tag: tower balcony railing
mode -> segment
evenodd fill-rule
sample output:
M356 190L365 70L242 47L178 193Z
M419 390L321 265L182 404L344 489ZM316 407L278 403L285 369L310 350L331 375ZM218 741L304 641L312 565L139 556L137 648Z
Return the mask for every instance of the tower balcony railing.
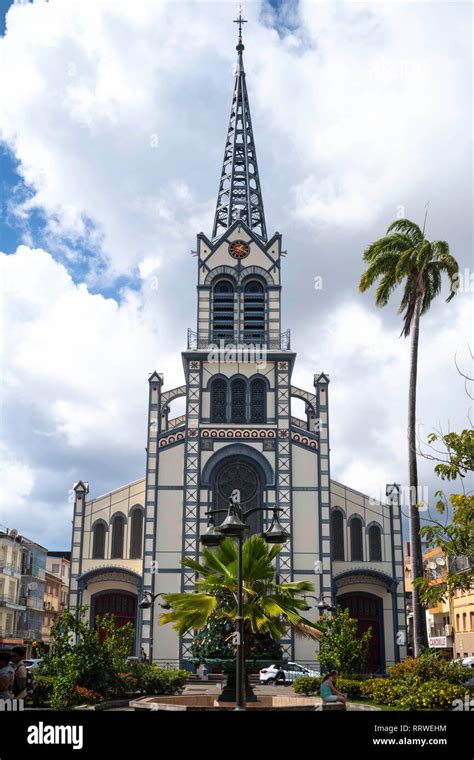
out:
M243 346L257 346L261 349L284 351L291 351L291 333L290 328L280 334L269 334L259 331L248 331L244 330L239 333L235 333L231 331L220 330L211 334L207 333L199 333L189 328L187 336L187 350L200 350L207 349L211 350L216 347L228 347L239 348Z

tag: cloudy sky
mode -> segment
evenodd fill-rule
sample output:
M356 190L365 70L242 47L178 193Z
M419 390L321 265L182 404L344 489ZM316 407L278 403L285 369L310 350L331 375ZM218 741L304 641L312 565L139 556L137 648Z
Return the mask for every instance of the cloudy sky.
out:
M14 527L52 549L70 548L70 487L79 478L89 481L94 496L144 475L148 372L163 371L167 388L183 383L180 352L195 318L196 261L190 254L197 232L211 230L233 82L236 5L232 2L163 2L157 0L52 0L45 2L2 3L6 16L0 47L0 159L3 356L2 360L1 525ZM390 480L406 484L406 414L409 343L399 337L398 295L383 312L373 307L373 293L357 294L364 246L382 235L391 220L403 214L422 224L428 201L427 236L447 240L460 264L464 288L448 306L441 297L422 322L418 416L421 434L466 426L469 403L454 365L454 355L467 370L472 328L472 235L471 4L467 2L348 2L303 0L245 2L245 62L268 230L282 232L288 255L284 262L283 328L291 327L293 347L299 352L293 382L310 389L315 371L330 374L332 476L366 493L379 493ZM421 482L432 491L438 486L428 462L421 462ZM322 276L322 289L313 285Z

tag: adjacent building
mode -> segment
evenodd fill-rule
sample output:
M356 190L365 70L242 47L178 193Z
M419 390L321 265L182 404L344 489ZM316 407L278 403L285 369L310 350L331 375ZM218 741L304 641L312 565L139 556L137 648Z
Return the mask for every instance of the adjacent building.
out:
M16 645L24 645L30 658L38 651L36 645L48 647L51 628L62 611L67 608L70 564L70 552L48 552L46 548L26 537L18 534L16 529L0 529L0 648L9 648Z
M62 612L67 608L70 567L70 552L48 552L46 560L46 569L44 602L43 623L41 631L42 642L44 649L49 649L52 628L57 622Z
M447 657L452 658L453 654L453 643L452 626L450 606L450 599L440 601L437 605L426 609L426 617L429 648L436 648L444 651ZM446 556L440 548L435 548L425 551L423 556L424 574L433 586L444 582L448 572L448 564Z
M20 615L26 613L26 599L21 596L22 568L22 554L21 539L15 531L0 530L0 648L8 648L12 646L23 644L23 638L20 634Z
M451 618L454 638L453 647L453 653L456 658L474 657L474 588L464 591L457 591L451 601ZM449 566L450 572L455 571L461 573L466 572L472 565L473 560L466 557L458 557L454 558L449 558Z

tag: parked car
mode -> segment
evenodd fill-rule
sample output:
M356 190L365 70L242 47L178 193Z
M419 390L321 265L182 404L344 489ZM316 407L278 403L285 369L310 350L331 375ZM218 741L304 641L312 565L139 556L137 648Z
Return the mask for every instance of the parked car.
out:
M468 667L473 668L474 670L474 656L470 656L462 659L462 665Z
M38 658L40 659L25 659L24 661L25 667L29 670L35 670L39 667L42 662L42 658Z
M286 685L294 681L298 678L303 676L320 677L320 672L294 662L289 662L282 665L273 664L259 671L259 677L260 683L268 685L273 684L277 681Z

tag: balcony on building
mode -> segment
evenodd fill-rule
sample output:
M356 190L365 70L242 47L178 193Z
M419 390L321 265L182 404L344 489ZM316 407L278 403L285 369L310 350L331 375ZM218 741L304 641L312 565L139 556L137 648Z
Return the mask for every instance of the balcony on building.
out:
M12 578L21 579L21 572L14 564L4 562L0 562L0 573L8 576Z
M255 346L260 350L291 351L291 332L289 329L282 333L269 333L260 329L258 322L254 326L248 325L248 329L237 332L224 328L215 330L211 333L207 332L203 332L199 333L189 328L187 336L187 350L202 350L206 349L211 350L216 347L224 349L228 347L237 348L249 346L250 347Z
M0 594L0 606L5 607L16 610L26 610L26 601L23 597L19 597L15 594L10 593L8 594Z

